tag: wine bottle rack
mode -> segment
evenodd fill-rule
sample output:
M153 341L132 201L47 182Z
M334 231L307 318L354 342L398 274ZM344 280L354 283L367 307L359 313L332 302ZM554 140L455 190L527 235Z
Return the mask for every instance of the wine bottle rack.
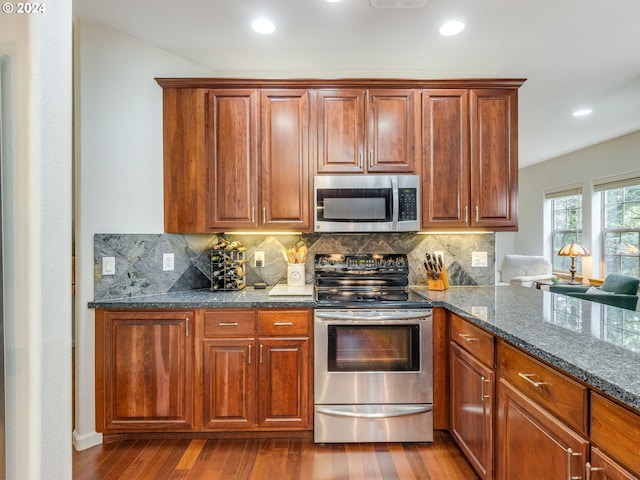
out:
M243 289L246 285L246 268L245 251L219 249L211 250L211 290L234 291Z

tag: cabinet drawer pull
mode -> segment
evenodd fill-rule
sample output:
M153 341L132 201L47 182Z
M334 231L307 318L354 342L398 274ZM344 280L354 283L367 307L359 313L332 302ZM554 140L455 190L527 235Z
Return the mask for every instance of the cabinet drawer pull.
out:
M465 206L464 209L464 220L465 224L468 224L468 206Z
M226 327L233 326L231 327L236 327L239 325L238 322L221 322L220 321L219 326Z
M252 362L252 347L249 343L248 348L248 364L250 365Z
M583 455L580 453L572 452L574 451L570 448L569 448L565 450L565 451L567 455L567 463L568 461L567 470L567 480L579 480L583 478L580 476L573 476L572 473L572 460L574 456L578 456L579 457Z
M186 336L188 337L190 333L189 325L190 319L189 317L186 317Z
M586 466L586 480L591 480L591 472L602 471L606 469L602 467L595 467L591 466L590 462L587 462L585 466Z
M263 207L262 211L263 223L264 224L266 224L266 207Z
M471 336L468 334L459 333L458 335L464 339L465 341L470 342L475 341L479 341L479 339Z
M274 326L293 326L293 322L274 322Z
M492 397L489 395L485 395L485 390L484 392L485 387L485 383L490 383L490 380L486 379L486 377L482 376L481 377L481 403L483 403L485 399L488 399Z
M479 221L479 207L477 206L475 206L475 222L478 223Z
M251 223L254 224L255 222L255 207L252 207L251 210Z
M263 362L263 346L262 344L260 345L259 360L260 364L264 363Z
M535 376L535 374L526 374L519 372L518 375L519 376L528 382L532 385L537 388L543 385L547 385L547 382L536 382L530 378Z

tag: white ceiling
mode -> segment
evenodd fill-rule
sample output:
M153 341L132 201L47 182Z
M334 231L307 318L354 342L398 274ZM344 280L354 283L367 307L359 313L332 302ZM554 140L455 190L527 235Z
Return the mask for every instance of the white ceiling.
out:
M528 78L519 93L519 155L521 168L539 162L640 129L640 0L430 0L421 8L384 9L372 7L369 0L344 0L339 4L322 0L73 0L74 14L106 25L132 36L210 67L218 76L272 78L339 78L362 77L439 78L489 77ZM468 27L457 37L443 37L438 34L438 27L449 18L463 19ZM278 25L275 33L267 37L253 32L249 24L258 16L268 16ZM594 111L589 117L573 118L571 112L586 106Z

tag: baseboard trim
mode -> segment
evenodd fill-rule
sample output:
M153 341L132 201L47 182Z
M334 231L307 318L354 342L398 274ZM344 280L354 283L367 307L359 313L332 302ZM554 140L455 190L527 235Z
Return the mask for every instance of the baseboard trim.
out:
M89 448L102 443L103 439L101 433L93 432L83 435L78 434L77 430L73 430L73 445L76 451L80 451L85 450Z

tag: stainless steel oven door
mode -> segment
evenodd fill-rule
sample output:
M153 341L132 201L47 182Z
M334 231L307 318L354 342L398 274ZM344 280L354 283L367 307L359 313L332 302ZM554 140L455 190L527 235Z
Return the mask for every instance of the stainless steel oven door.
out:
M393 404L430 404L433 400L432 309L392 310L329 309L315 311L314 399L316 405Z

